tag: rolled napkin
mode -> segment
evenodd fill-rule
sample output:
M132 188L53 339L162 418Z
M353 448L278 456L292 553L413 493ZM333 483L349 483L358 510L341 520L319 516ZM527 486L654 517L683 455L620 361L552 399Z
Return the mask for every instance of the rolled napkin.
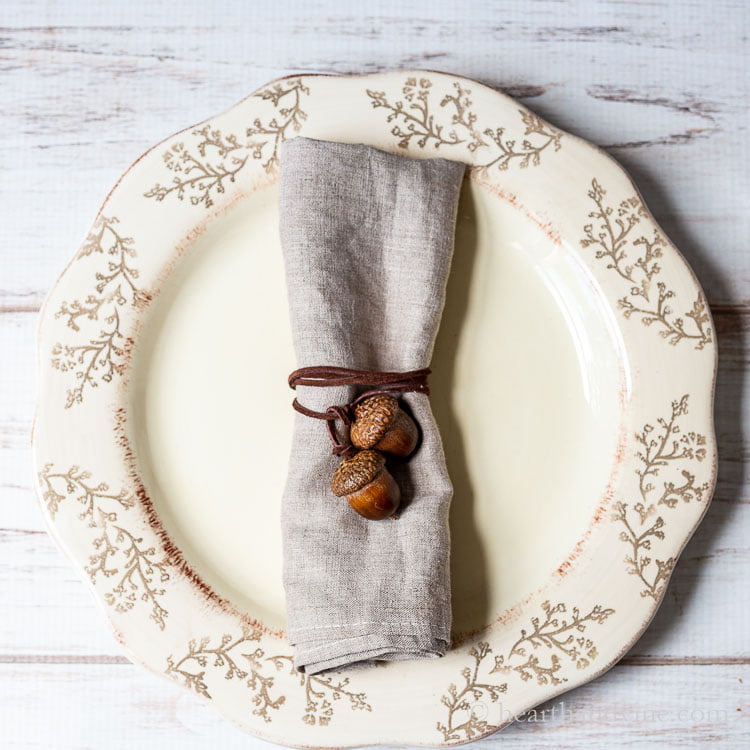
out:
M324 365L371 370L408 371L429 366L445 298L445 291L453 250L456 214L464 164L441 159L411 159L369 147L297 137L283 144L280 165L280 230L293 340L298 367ZM297 413L281 515L288 638L295 650L295 668L308 674L381 660L417 659L442 656L449 646L451 624L448 511L452 492L438 429L425 393L406 393L402 398L420 427L422 438L416 453L407 461L388 461L389 469L401 489L402 500L397 520L370 521L357 514L344 499L332 495L330 480L341 459L333 457L325 423ZM318 411L350 401L362 388L299 386L295 394L303 406Z

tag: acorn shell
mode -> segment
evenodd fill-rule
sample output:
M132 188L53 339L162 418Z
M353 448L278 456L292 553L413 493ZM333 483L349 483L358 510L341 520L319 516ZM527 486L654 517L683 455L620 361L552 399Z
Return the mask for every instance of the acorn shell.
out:
M350 458L343 460L334 473L331 482L331 488L335 495L345 498L356 512L370 520L381 520L393 515L400 505L400 490L397 484L385 466L385 458L380 454L373 451L361 451Z
M375 451L365 450L357 453L351 457L343 460L336 469L331 480L331 489L335 495L341 497L356 491L373 481L385 467L385 457Z
M350 428L350 439L353 445L362 449L374 449L404 457L413 452L418 441L418 430L412 418L401 409L396 398L387 394L379 394L365 399L354 408L355 419Z

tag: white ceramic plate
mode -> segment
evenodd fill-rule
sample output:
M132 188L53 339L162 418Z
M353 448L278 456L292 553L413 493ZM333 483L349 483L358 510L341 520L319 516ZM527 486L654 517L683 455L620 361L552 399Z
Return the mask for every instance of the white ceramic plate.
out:
M85 576L132 659L204 696L225 716L258 736L288 745L328 747L380 744L451 745L487 734L542 701L593 678L621 657L654 615L677 557L707 507L715 477L712 399L716 354L709 308L688 266L654 222L625 172L603 152L552 127L514 101L480 84L447 75L419 71L348 77L298 76L273 82L223 114L170 138L137 160L110 193L85 242L46 301L40 329L41 378L34 442L39 493L52 532ZM270 447L291 443L292 412L285 377L294 367L277 228L277 162L280 143L296 134L370 145L419 158L442 155L472 164L462 193L455 256L433 367L432 397L456 490L452 508L454 647L445 658L316 676L297 675L286 640L278 515L288 452ZM256 369L258 350L269 366Z

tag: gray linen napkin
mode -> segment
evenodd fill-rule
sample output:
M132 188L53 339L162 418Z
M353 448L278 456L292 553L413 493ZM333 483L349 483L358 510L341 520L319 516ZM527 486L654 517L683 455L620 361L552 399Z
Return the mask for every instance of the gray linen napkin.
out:
M453 251L456 211L464 164L440 159L416 160L364 146L320 141L299 137L284 143L280 165L280 226L293 340L299 367L327 365L376 370L402 371L428 367L444 303L446 284ZM295 648L296 669L310 674L372 661L443 656L449 644L451 625L448 510L452 492L439 435L426 394L409 393L403 397L420 426L423 438L418 451L406 462L389 458L388 467L402 490L402 504L397 520L368 521L330 491L330 479L340 459L333 457L324 422L297 413L288 476L282 503L282 531L288 638ZM296 395L304 406L321 411L333 404L344 404L359 392L347 387L298 387Z

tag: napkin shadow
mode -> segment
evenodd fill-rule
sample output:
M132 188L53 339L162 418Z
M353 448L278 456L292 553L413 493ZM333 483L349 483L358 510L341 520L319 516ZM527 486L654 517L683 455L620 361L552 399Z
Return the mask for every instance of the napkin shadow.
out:
M447 287L446 302L432 358L431 393L431 405L442 437L448 470L454 489L450 512L451 550L451 582L453 609L454 640L462 633L478 630L489 623L488 580L487 558L475 517L475 493L467 462L464 434L449 395L453 392L455 373L455 353L460 342L467 313L477 251L477 235L474 203L466 176L459 203L454 255Z

